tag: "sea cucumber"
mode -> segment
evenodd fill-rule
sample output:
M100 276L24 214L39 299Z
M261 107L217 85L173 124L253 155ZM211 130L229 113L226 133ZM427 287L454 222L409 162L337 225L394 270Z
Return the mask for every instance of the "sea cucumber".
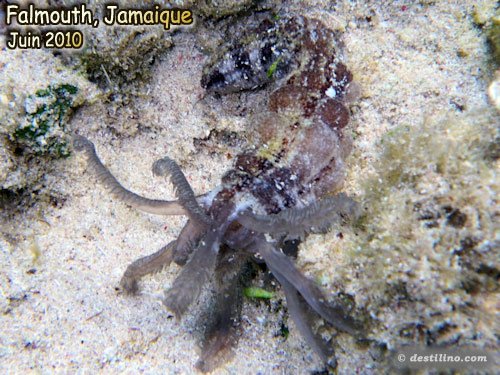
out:
M220 95L272 85L267 107L252 119L254 133L251 147L237 156L233 168L223 176L221 185L213 193L196 197L177 164L169 158L163 158L153 164L154 175L170 176L178 197L177 201L149 200L125 189L101 163L91 142L82 136L75 136L75 148L85 151L100 180L109 187L116 197L135 208L154 214L185 215L190 218L178 238L151 255L134 261L125 272L120 285L131 294L138 290L138 281L142 276L159 270L173 261L184 267L170 289L165 292L163 304L180 319L208 282L215 281L214 303L197 367L203 371L210 371L231 358L231 349L237 341L242 299L242 288L250 282L249 270L254 262L264 262L283 288L290 314L300 332L323 361L334 363L333 350L312 330L310 317L313 312L341 331L360 337L362 330L340 305L330 304L319 288L296 268L291 259L280 250L285 240L304 237L308 233L325 231L334 223L348 221L357 215L357 204L344 194L328 196L332 191L338 190L343 180L344 160L351 150L351 140L343 131L349 120L349 111L346 105L346 95L353 76L339 60L334 47L334 33L317 20L300 17L289 17L277 21L267 20L260 23L245 42L233 46L206 67L201 82L208 92ZM271 240L266 239L265 233L270 235Z

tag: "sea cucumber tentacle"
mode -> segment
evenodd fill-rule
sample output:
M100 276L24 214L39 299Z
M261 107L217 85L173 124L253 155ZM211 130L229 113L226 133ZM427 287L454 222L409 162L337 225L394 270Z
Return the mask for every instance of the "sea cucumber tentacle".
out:
M320 201L311 204L303 208L291 208L283 210L277 214L263 215L257 215L250 211L245 212L238 217L238 222L248 229L261 233L268 233L278 236L286 234L288 239L300 238L304 237L306 233L321 233L328 229L333 223L352 218L356 215L357 203L342 193L335 196L326 198Z
M129 265L124 273L120 282L120 285L127 293L134 294L138 291L138 280L148 274L158 272L163 268L167 266L171 263L173 255L173 249L177 241L173 241L168 244L156 252L147 256L138 259Z
M210 225L212 221L206 214L197 201L194 193L184 174L175 161L167 157L154 162L152 167L153 173L158 176L163 176L170 175L170 178L180 202L187 212L187 214L192 220L197 222L200 224Z
M173 252L173 261L180 266L184 266L201 238L205 235L207 229L203 226L201 226L196 222L188 220L177 238Z
M169 310L173 312L178 319L184 314L189 306L200 294L203 287L208 281L213 274L216 266L217 257L219 250L220 240L226 230L221 228L210 228L205 236L200 242L191 259L184 267L179 275L175 280L171 289L165 292L165 297L162 302Z
M93 167L96 172L98 178L103 185L107 187L114 196L123 202L134 208L148 213L162 215L186 215L187 211L178 201L168 201L152 199L148 199L130 191L121 185L108 169L103 165L96 152L94 144L89 140L83 136L75 135L73 143L75 150L85 152L89 160L89 164Z
M209 315L203 322L205 326L204 338L202 344L202 350L196 366L201 372L210 372L229 360L234 354L233 350L239 338L240 329L241 313L243 301L243 284L248 281L247 277L248 257L244 254L228 250L228 252L219 256L219 260L215 272L215 277L217 288L215 299L210 306Z
M315 351L325 363L334 358L334 352L332 347L327 346L325 342L317 335L313 332L310 320L310 307L304 302L303 298L292 285L285 278L278 274L277 278L284 289L288 310L297 328L306 341Z
M235 321L239 315L241 308L237 301L240 297L237 288L227 288L227 290L220 291L217 296L216 305L214 315L215 325L208 327L208 332L205 332L205 336L200 357L196 364L196 368L205 373L212 371L231 358L234 354L232 350L237 339L237 325L238 321ZM236 275L236 278L240 275Z
M273 274L277 277L278 281L284 279L294 286L315 312L317 313L324 319L335 327L345 332L355 335L359 333L359 329L355 321L348 317L340 307L328 305L324 296L317 286L302 274L294 265L291 259L284 254L275 249L274 245L265 241L257 241L252 249L260 254Z

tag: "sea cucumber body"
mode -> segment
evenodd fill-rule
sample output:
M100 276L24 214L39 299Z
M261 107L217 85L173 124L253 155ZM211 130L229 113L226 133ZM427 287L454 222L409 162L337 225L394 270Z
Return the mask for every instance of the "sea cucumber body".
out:
M249 119L254 130L252 147L238 156L233 169L226 173L223 179L224 188L215 199L225 200L238 192L251 193L268 213L276 213L283 209L313 201L340 187L343 181L345 157L349 154L352 140L342 132L349 121L349 111L346 105L346 93L352 80L352 75L336 55L334 32L324 26L321 22L303 17L291 17L274 23L268 20L263 21L254 31L256 35L246 44L239 43L226 51L221 59L208 65L202 78L202 85L210 92L221 94L237 92L271 84L272 90L269 96L266 109Z

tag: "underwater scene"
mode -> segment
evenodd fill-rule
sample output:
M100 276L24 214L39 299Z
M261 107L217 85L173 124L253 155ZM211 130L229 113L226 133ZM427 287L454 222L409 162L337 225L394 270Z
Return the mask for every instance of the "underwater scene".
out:
M500 143L500 7L496 1L327 1L319 0L157 1L89 1L44 0L0 2L0 373L294 374L414 374L495 373L500 365L500 207L498 203Z

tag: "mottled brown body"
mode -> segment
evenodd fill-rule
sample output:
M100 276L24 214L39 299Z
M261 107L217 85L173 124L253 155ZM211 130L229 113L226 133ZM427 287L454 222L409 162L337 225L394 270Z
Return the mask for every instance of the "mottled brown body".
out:
M334 33L317 21L297 16L277 22L263 21L257 28L257 35L246 45L239 44L225 53L221 61L216 61L206 68L201 82L208 90L219 94L240 91L273 83L276 88L271 92L266 110L259 109L259 116L254 116L251 126L255 129L252 148L237 157L234 169L225 174L223 181L225 187L215 199L224 201L237 192L248 192L254 195L268 213L276 213L283 209L296 206L300 201L310 202L340 187L344 172L343 161L350 151L351 139L342 132L349 121L349 111L345 104L346 93L353 76L336 56ZM242 56L258 56L269 63L253 65L241 64ZM274 77L269 73L270 59L277 63ZM269 57L270 43L275 54Z

